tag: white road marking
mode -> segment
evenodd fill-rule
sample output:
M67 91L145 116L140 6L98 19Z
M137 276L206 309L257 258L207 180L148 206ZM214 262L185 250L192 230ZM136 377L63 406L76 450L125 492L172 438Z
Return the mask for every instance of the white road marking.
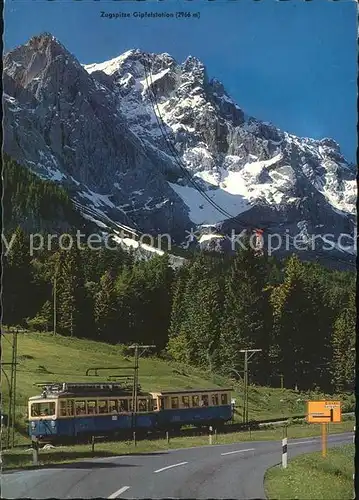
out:
M109 496L108 499L114 499L116 498L126 491L131 487L127 486L124 486Z
M250 448L250 449L237 450L223 453L221 453L222 456L225 455L233 454L238 453L252 451L256 450L254 448Z
M180 463L175 464L159 469L154 471L154 473L158 473L171 468L187 464L189 462L182 462Z
M301 441L292 443L288 443L288 446L292 445L307 444L307 443L320 442L317 440L308 440L304 441Z

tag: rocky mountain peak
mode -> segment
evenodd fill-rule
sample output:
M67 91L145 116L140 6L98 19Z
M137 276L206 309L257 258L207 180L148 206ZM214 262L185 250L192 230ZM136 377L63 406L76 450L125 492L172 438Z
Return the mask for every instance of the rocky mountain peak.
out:
M21 101L27 89L40 103L43 97L43 92L47 93L46 86L50 85L50 92L61 92L64 87L66 88L67 82L77 80L81 74L82 78L87 80L88 76L76 59L55 37L48 33L32 37L27 44L16 48L8 53L4 59L4 67L6 67L6 75L14 82L14 86L17 90L15 97L18 97Z
M201 60L200 61L197 57L190 55L184 60L183 66L186 71L192 71L196 69L199 69L204 70L204 65Z
M39 35L36 35L29 39L28 43L25 46L29 47L32 50L42 52L40 51L48 50L52 51L57 52L57 56L61 52L67 52L67 49L63 46L59 40L50 33L44 32Z

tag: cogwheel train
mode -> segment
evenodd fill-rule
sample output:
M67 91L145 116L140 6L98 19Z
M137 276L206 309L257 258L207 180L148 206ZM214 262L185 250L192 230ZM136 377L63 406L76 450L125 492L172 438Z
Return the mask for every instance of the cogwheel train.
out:
M29 398L28 406L29 434L41 441L51 442L68 439L79 439L97 435L124 435L131 431L147 433L162 430L175 430L187 425L202 426L212 425L217 428L232 419L231 389L204 389L177 391L143 392L139 390L137 394L137 405L131 391L116 383L66 383L42 383L42 395Z

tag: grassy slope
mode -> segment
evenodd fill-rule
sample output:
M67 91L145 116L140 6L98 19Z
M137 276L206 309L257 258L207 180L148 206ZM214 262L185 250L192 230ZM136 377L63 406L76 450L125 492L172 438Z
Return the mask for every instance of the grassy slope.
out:
M119 345L115 346L93 341L58 336L54 337L50 334L31 334L18 334L17 406L17 422L24 428L27 409L27 398L40 392L33 384L37 382L54 381L95 381L106 380L107 375L116 372L109 372L98 377L85 377L86 368L97 366L113 367L124 366L132 366L134 358L126 358L123 354L123 348ZM179 389L224 387L233 383L227 379L201 370L152 357L140 359L139 368L139 379L143 390ZM301 414L305 413L305 401L308 397L321 398L320 394L301 394L294 391L263 387L251 387L249 394L249 419L266 419ZM11 334L6 334L2 342L3 358L4 363L11 361ZM236 384L234 395L238 409L237 419L241 419L241 386ZM4 399L4 412L7 413L8 397L8 391L5 377L2 377L2 391ZM10 374L9 366L5 370Z
M286 470L277 467L270 469L267 473L265 482L266 492L269 499L273 499L282 500L286 499L313 500L335 500L353 499L354 448L354 444L341 447L328 449L327 458L322 458L321 453L314 453L302 455L290 461Z

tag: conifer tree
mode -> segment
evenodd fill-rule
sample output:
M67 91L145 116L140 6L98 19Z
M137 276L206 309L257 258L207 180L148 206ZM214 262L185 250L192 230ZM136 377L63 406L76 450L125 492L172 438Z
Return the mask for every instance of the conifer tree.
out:
M211 370L219 366L219 352L220 324L223 307L223 281L224 277L221 273L223 266L222 260L206 254L200 254L193 257L192 261L179 275L174 294L168 351L174 359L185 362L189 362L206 367Z
M52 305L50 301L46 301L43 305L39 312L36 314L34 318L27 318L27 325L31 330L40 331L46 331L46 332L50 331L53 317L53 310Z
M274 323L275 341L278 356L277 365L284 377L285 382L288 387L298 386L305 389L312 388L316 385L328 384L328 365L330 353L330 325L328 324L329 308L325 300L324 287L318 276L317 270L299 261L298 257L292 256L288 261L286 266L284 282L274 289L271 297L274 313Z
M185 335L188 352L187 353L187 357L190 362L195 364L199 364L201 360L201 354L199 351L199 338L203 335L202 324L201 304L199 302L199 295L202 284L202 280L206 270L206 258L202 253L194 257L188 272L188 278L183 301L184 313L183 321L181 329L181 333Z
M94 319L97 337L103 340L112 342L116 340L116 316L117 318L116 298L114 284L114 279L110 271L106 271L101 278L94 302Z
M85 288L84 284L83 273L79 251L74 245L70 250L61 250L60 255L58 271L56 282L57 287L58 323L60 333L72 336L81 336L84 334L83 330L84 318L87 313L85 309Z
M219 356L221 323L221 315L223 308L223 296L219 280L214 279L214 276L207 275L202 278L196 297L200 321L197 324L196 334L198 363L203 366L206 366L211 371L220 366L220 360Z
M172 295L173 271L169 264L168 256L166 254L162 256L155 256L146 263L147 270L145 287L148 300L146 301L145 318L147 325L146 341L157 346L157 352L161 352L168 342L168 336L170 321L172 302Z
M340 313L335 322L333 331L332 340L333 357L331 366L332 368L332 381L335 390L339 392L353 387L354 378L355 354L354 350L355 346L356 324L357 316L355 304L355 293L351 292L349 300L346 308Z
M186 362L187 361L187 352L186 335L182 332L182 328L185 318L186 310L184 301L184 297L189 270L189 264L186 264L178 270L173 282L171 315L169 329L169 338L167 348L168 353L176 360Z
M33 279L31 267L31 258L29 248L29 241L24 231L18 226L11 237L13 238L13 243L9 249L8 254L4 256L3 285L3 320L5 324L21 324L28 316L32 315L34 302L33 285Z
M243 366L243 355L239 350L246 348L260 348L267 354L269 333L271 329L266 320L268 316L268 299L264 290L266 283L266 268L264 258L255 254L248 244L245 249L238 250L235 257L225 284L224 310L221 337L221 349L223 365L237 370ZM252 361L256 366L255 372L258 379L263 371L262 357L258 356Z
M40 315L43 319L44 317L46 331L50 331L53 320L53 306L52 304L49 300L45 301L45 302L40 310Z

